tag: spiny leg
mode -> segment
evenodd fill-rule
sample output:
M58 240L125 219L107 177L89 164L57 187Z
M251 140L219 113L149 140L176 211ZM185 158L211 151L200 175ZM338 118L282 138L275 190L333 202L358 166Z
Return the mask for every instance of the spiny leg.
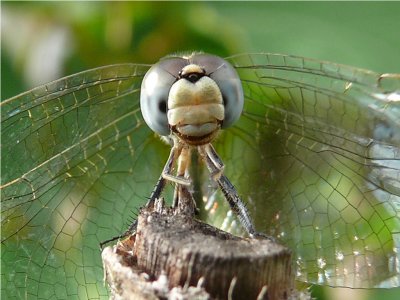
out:
M148 201L145 206L146 208L153 207L156 199L160 197L163 190L164 190L167 180L171 180L171 178L175 178L175 176L171 175L174 163L179 156L182 150L182 147L175 147L174 145L171 149L168 159L158 180L152 192ZM133 234L136 230L137 226L137 220L135 220L129 227L127 231L122 235L125 236L129 234Z
M181 144L177 143L171 149L168 159L158 180L152 192L148 201L145 206L146 208L153 207L156 199L160 197L163 190L164 190L167 180L174 182L176 182L178 186L181 185L190 185L190 180L184 178L179 172L176 176L172 175L172 172L175 161L180 157L182 152L184 148ZM135 220L128 229L126 233L132 233L136 230L137 224L137 220Z
M165 187L167 180L173 181L178 183L178 186L182 184L186 186L191 182L183 177L181 177L172 175L173 165L176 160L180 155L182 151L182 145L178 144L179 145L174 145L171 149L169 157L157 182L152 192L148 201L145 206L146 208L153 207L156 199L160 197L162 192ZM137 220L134 220L132 223L124 233L120 235L104 241L100 243L100 248L102 249L104 245L108 243L125 237L132 234L136 231L137 225Z
M217 152L211 144L206 144L208 145L204 145L204 149L207 155L218 170L218 171L222 176L222 172L224 171L225 166L220 157L219 157Z
M271 238L270 237L256 231L247 208L241 200L234 186L229 180L223 173L223 163L214 149L211 144L206 145L198 147L198 150L204 159L207 167L213 177L218 183L233 212L237 215L242 225L251 237Z
M235 188L226 176L222 174L217 181L232 210L238 217L241 223L251 237L254 237L257 233L255 229L249 213L247 208L241 200Z
M155 202L155 200L159 198L166 184L166 180L161 174L154 188L148 201L145 206L146 207L153 207ZM102 250L104 245L114 241L117 240L125 238L126 236L134 234L136 231L138 222L136 218L124 233L101 242L100 247Z

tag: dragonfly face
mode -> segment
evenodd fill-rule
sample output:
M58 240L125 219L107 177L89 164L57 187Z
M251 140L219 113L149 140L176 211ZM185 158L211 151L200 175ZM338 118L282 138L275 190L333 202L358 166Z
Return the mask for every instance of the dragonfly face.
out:
M226 164L225 173L234 183L255 219L257 229L278 237L292 249L299 280L323 285L357 287L400 287L400 81L398 75L377 74L349 67L297 57L268 54L243 54L225 59L234 67L242 82L244 97L243 114L234 126L222 132L213 143ZM108 295L102 284L102 272L98 243L123 230L131 208L144 201L160 173L169 151L145 125L139 107L142 80L151 66L131 64L124 64L99 68L72 75L2 102L2 189L2 296L24 298L97 298ZM165 126L150 125L163 134ZM163 115L161 124L168 116Z
M204 144L211 141L221 126L226 128L232 125L240 116L243 106L243 92L237 72L224 60L216 56L199 53L181 57L168 57L155 65L145 75L141 88L141 108L144 119L151 129L161 135L169 135L171 130L180 138L191 144Z

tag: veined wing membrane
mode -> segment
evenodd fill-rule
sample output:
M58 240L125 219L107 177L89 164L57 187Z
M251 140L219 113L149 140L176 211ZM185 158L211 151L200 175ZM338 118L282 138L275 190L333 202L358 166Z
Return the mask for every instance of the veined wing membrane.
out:
M245 91L245 111L238 125L229 134L242 136L250 146L247 154L240 153L245 146L229 148L229 152L217 149L227 163L226 172L235 172L228 175L249 202L254 204L253 214L259 226L278 236L294 250L297 275L300 280L312 283L353 287L393 287L400 284L400 75L382 75L350 67L296 57L270 54L235 55L228 60L237 68ZM246 174L236 172L243 166ZM251 157L244 165L243 156ZM229 156L237 157L237 162Z
M99 248L99 242L125 230L132 210L144 202L162 168L165 147L151 145L160 143L143 123L139 107L140 83L149 66L128 64L98 68L67 77L2 102L2 271L3 277L2 294L6 297L29 298L95 298L108 295L102 283L102 273Z
M313 283L358 287L375 286L390 287L399 285L398 253L399 213L399 152L398 93L383 87L388 79L398 89L397 81L376 74L326 63L279 55L260 54L235 56L230 58L242 78L246 96L245 111L238 125L222 134L217 142L218 152L226 165L225 171L247 202L260 228L279 236L293 249L299 279ZM97 298L108 295L103 287L98 243L124 230L132 208L144 203L161 171L169 149L161 144L143 123L138 106L141 80L149 66L122 65L101 68L76 74L2 102L2 257L3 295L30 298Z

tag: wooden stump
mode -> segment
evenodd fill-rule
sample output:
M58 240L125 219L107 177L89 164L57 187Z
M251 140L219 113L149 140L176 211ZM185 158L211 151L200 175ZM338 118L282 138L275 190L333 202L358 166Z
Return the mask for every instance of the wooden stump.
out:
M294 279L292 272L290 251L286 248L267 239L254 239L237 237L201 222L186 214L177 214L171 208L166 208L161 204L158 209L142 209L138 219L137 233L112 248L108 247L104 249L102 256L107 279L114 299L157 299L161 298L198 299L286 299L293 298Z

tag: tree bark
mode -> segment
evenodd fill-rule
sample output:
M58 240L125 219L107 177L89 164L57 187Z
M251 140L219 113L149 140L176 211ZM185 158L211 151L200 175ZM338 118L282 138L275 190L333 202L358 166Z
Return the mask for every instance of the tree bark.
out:
M107 280L110 287L113 299L266 299L294 299L294 277L292 273L291 256L288 249L268 239L256 239L236 237L195 219L189 214L181 213L177 214L175 210L164 207L163 203L158 203L156 209L150 208L142 209L138 218L138 225L136 234L129 237L112 248L108 247L104 249L102 256Z

